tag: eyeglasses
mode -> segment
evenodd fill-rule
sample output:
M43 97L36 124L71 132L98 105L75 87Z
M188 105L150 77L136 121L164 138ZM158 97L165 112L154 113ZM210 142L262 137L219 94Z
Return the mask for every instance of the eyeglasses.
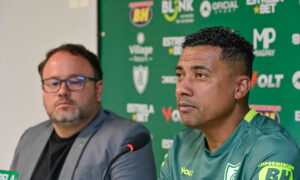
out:
M53 93L58 92L60 88L62 83L65 82L66 85L69 90L73 91L77 91L82 90L85 86L86 79L88 79L94 81L98 81L97 79L88 77L80 76L73 76L66 79L60 80L61 79L51 78L42 80L43 89L47 92L49 93Z

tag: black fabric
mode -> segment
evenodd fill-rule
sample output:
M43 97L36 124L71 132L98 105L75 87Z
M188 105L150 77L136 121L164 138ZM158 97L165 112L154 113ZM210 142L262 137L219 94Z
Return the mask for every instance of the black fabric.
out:
M53 131L47 144L43 152L35 169L31 178L33 180L57 180L66 158L70 149L78 134L71 136L73 137L67 138L61 138Z

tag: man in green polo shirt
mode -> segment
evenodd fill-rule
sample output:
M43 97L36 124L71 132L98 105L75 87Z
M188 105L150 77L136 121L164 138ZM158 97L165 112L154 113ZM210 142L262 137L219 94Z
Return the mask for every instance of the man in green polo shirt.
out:
M252 65L254 58L252 45L236 33L229 29L221 27L212 27L203 29L196 33L187 36L183 44L183 51L176 67L176 73L178 80L176 87L176 96L178 109L180 113L182 123L189 128L180 132L175 136L172 147L166 155L161 169L160 180L192 179L221 180L300 180L300 150L295 141L287 131L273 120L258 113L253 109L249 109L248 100L252 70Z

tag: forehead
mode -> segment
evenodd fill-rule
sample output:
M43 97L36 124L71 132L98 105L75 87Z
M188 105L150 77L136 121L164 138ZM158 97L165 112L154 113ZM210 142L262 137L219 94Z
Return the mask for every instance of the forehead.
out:
M222 50L220 47L206 46L198 46L194 47L185 47L182 52L181 56L176 67L187 68L191 66L204 66L210 69L214 69L215 67L216 66L225 65L225 61L221 60L222 54Z
M88 60L83 57L79 55L74 55L68 52L64 51L59 51L55 53L48 59L48 60L44 67L43 72L43 78L52 77L66 78L67 77L71 75L80 75L89 76L89 77L93 75L93 70L92 66L88 61Z

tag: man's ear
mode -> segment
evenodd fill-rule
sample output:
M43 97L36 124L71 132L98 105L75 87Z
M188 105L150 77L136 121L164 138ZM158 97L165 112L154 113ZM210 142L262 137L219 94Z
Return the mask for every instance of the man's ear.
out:
M235 94L234 95L235 99L241 99L247 95L251 87L251 81L249 77L245 75L242 75L237 77L235 82L236 84Z
M96 85L96 89L97 101L100 102L102 101L102 96L103 82L104 81L100 80L98 82L97 80L95 87Z

